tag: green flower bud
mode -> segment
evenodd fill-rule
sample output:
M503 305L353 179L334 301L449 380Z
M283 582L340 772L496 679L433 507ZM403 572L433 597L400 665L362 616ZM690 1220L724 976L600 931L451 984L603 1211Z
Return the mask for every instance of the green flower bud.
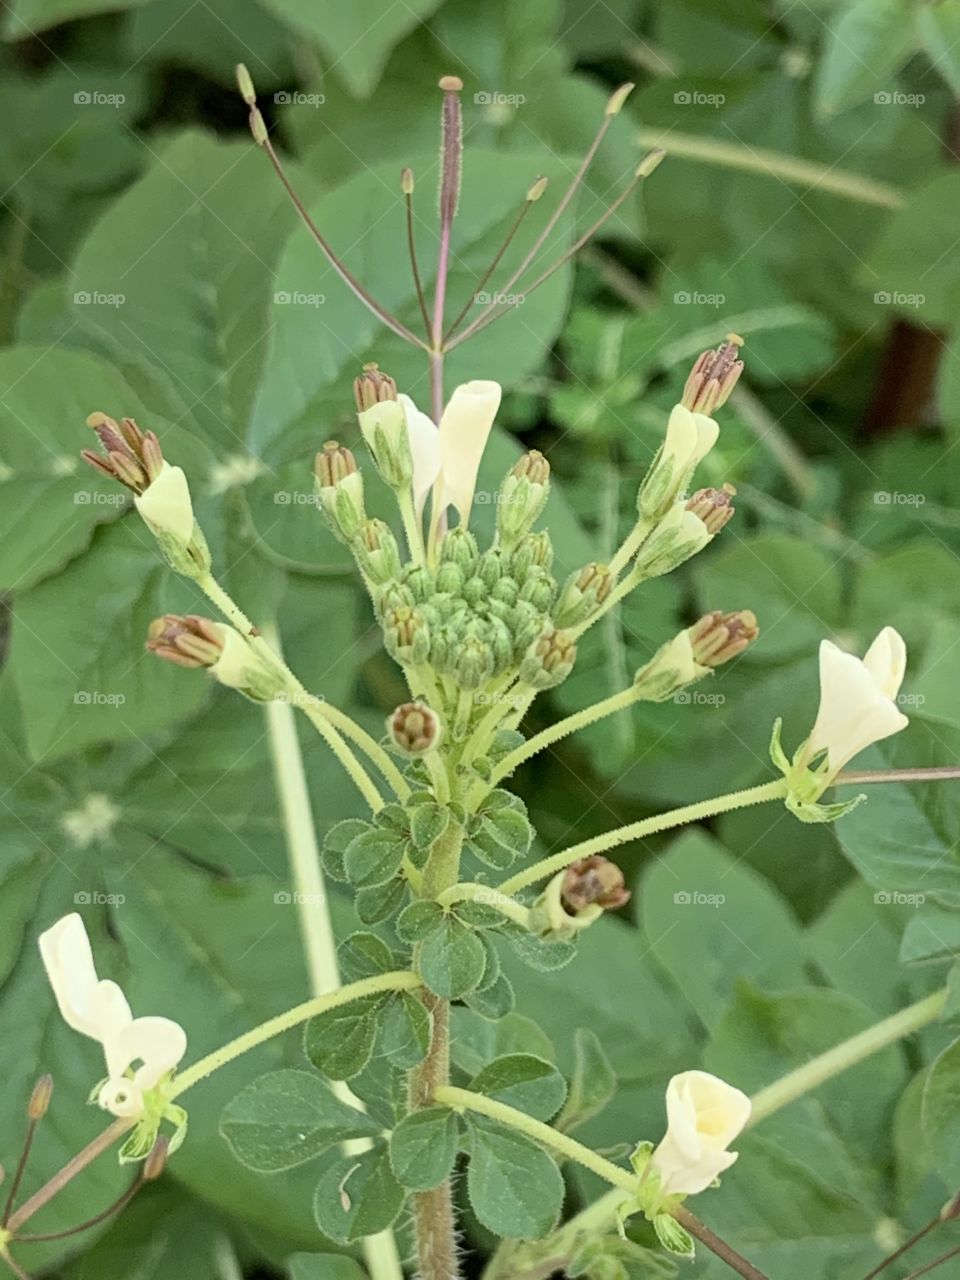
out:
M404 607L411 607L416 603L413 594L407 586L392 581L386 585L377 602L378 613L381 619L392 610Z
M676 503L660 522L643 545L636 561L636 570L646 578L660 576L671 571L700 551L710 540L711 536L707 527L697 514L687 509L681 501Z
M425 662L430 652L430 634L428 625L418 608L402 606L391 610L385 615L383 625L385 644L392 657L400 664L419 666Z
M406 755L416 757L438 748L442 734L441 722L431 708L422 702L408 702L398 707L387 719L387 733L396 748Z
M544 613L549 612L555 596L556 586L554 581L545 570L534 566L528 572L520 592L520 600L532 604L539 612Z
M494 673L494 655L490 645L475 635L468 635L453 659L453 675L457 683L462 689L475 690L485 683Z
M521 663L519 675L522 682L538 690L549 689L561 683L571 672L576 658L577 648L575 641L567 633L550 628L541 633L540 637L530 645Z
M362 433L379 471L386 483L395 490L405 489L412 479L413 467L404 407L396 399L386 399L372 404L359 413L359 422Z
M548 572L552 566L553 558L553 550L549 535L545 530L540 532L526 535L517 545L510 558L510 570L513 577L522 585L529 570L533 567L541 568Z
M477 573L487 592L491 591L500 580L503 573L503 561L498 551L488 549L480 558Z
M456 563L446 562L439 566L436 576L436 591L457 596L462 593L465 581L463 571Z
M514 650L513 638L505 622L495 617L490 617L488 621L488 638L493 653L495 673L499 674L507 669L513 660Z
M367 578L377 586L383 586L395 580L400 575L401 565L398 545L395 537L384 521L375 518L364 521L352 543L352 548L360 566Z
M327 441L315 458L315 484L320 510L332 532L343 542L349 544L358 533L365 518L363 481L352 452L333 441Z
M710 668L705 664L698 663L695 657L689 632L684 630L660 648L649 662L636 673L633 684L636 697L644 701L659 702L667 701L684 688L709 674Z
M457 526L446 534L440 545L440 563L454 563L462 572L465 578L473 573L478 557L478 548L475 536L467 529Z
M505 478L498 495L497 514L497 529L499 541L504 547L511 547L527 534L544 509L549 496L549 483L550 467L545 457L538 451L532 450L521 457Z
M517 583L513 578L503 577L493 586L491 593L491 602L499 602L509 607L515 604L519 598L520 589Z
M565 628L575 627L593 616L609 594L613 584L613 577L608 567L594 562L571 574L564 585L557 603L553 610L553 620L558 627Z
M422 566L414 565L404 572L401 579L415 601L419 604L432 598L437 588L433 576L428 569Z

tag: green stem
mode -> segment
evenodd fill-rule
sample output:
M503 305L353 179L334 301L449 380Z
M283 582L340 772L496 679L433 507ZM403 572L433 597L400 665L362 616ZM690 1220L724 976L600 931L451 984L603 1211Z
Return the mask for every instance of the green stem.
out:
M406 800L412 790L397 765L384 748L351 717L331 703L317 699L306 693L307 698L316 704L320 712L342 735L355 743L379 770L399 800Z
M638 700L637 691L631 687L571 715L536 734L501 761L492 772L489 782L491 788L536 754L573 733L605 717L629 708Z
M328 721L322 710L322 705L313 700L301 703L303 711L319 733L356 786L372 812L377 813L385 806L383 799L373 782L341 735Z
M596 611L582 623L569 629L569 633L577 639L598 622L602 619L645 580L644 574L633 568L619 581Z
M324 995L316 996L264 1022L202 1058L176 1077L170 1099L174 1100L201 1081L232 1061L289 1029L325 1012L372 994L399 991L413 991L423 986L420 977L412 971L401 970L376 975L361 980Z
M416 564L423 565L426 561L426 553L421 522L416 513L411 490L407 489L397 494L397 502L403 525L410 556Z
M652 530L654 522L648 518L640 518L614 555L610 562L609 567L613 575L618 575L627 564L633 559Z
M530 911L526 907L489 886L473 882L456 883L438 896L437 901L445 910L462 901L475 901L491 907L509 919L525 928L529 928Z
M760 1091L753 1097L750 1124L753 1125L873 1054L936 1020L942 1011L946 998L946 989L941 989L819 1055Z
M777 779L751 788L722 795L671 810L624 826L587 840L540 861L502 882L497 888L507 896L514 896L518 891L558 872L580 859L607 851L622 844L707 818L785 796L788 792L785 779Z

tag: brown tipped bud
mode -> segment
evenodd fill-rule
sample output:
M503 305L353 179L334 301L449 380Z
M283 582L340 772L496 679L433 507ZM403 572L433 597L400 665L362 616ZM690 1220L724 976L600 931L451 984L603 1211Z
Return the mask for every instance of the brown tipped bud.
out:
M622 108L626 100L635 87L632 82L627 82L614 91L608 100L605 110L605 115L609 117L617 115Z
M96 412L89 415L86 421L98 437L106 456L100 456L90 450L81 450L81 456L101 473L117 480L138 495L143 493L165 466L158 438L153 432L143 432L132 418L124 418L120 423L102 412Z
M743 371L744 365L739 353L744 341L739 335L730 332L722 344L714 350L704 352L696 361L685 385L681 403L690 410L710 416L727 401Z
M700 518L711 536L715 535L729 522L736 510L730 503L736 492L735 487L727 482L721 489L709 488L702 489L693 494L686 504L686 508Z
M402 170L401 177L401 187L403 195L412 195L414 190L414 173L412 168L406 167Z
M548 177L542 176L536 179L529 189L526 195L526 200L530 202L536 202L542 197L548 185Z
M387 731L394 745L407 755L420 756L436 748L439 744L442 732L440 720L430 707L421 702L409 702L398 707L387 720Z
M625 886L623 873L619 867L601 855L594 855L571 864L567 869L561 886L561 897L564 907L574 915L595 904L607 910L619 909L629 901L631 893Z
M649 152L640 163L635 171L635 177L640 178L645 178L651 175L665 158L667 153L662 149L658 148Z
M335 487L348 477L358 472L356 459L350 450L339 445L338 441L327 441L315 459L315 475L321 487L328 488Z
M38 1121L44 1117L49 1107L53 1090L53 1077L48 1073L39 1078L34 1087L27 1108L28 1119L34 1122Z
M196 615L181 616L169 614L150 622L145 648L159 657L188 668L211 667L217 663L222 655L225 643L223 633L215 622Z
M245 64L239 63L236 67L235 71L238 87L241 95L246 103L250 106L254 106L256 102L256 94L252 79L248 70Z
M512 470L511 474L518 479L528 479L531 483L545 485L550 478L550 464L541 452L537 450L530 450L519 458Z
M145 1182L153 1181L160 1177L166 1166L169 1154L170 1138L165 1135L161 1135L156 1140L142 1167L142 1177Z
M960 1216L960 1192L958 1192L944 1205L940 1212L939 1217L942 1222L950 1221Z
M362 374L354 380L354 394L358 412L362 412L378 403L386 401L396 401L398 397L397 385L394 379L381 371L376 363L364 365Z
M597 604L602 603L608 596L613 584L613 577L608 566L594 562L584 567L579 573L576 582L578 588L583 594L589 592Z
M730 660L741 652L759 636L759 630L755 614L750 609L725 614L720 611L714 611L703 616L688 630L694 661L702 667L717 667Z
M560 683L568 676L576 660L577 650L576 642L569 633L561 630L547 630L531 644L521 664L519 673L521 681L539 690L551 688Z
M446 75L441 78L438 83L438 87L445 93L457 93L463 90L463 82L461 78L455 75Z

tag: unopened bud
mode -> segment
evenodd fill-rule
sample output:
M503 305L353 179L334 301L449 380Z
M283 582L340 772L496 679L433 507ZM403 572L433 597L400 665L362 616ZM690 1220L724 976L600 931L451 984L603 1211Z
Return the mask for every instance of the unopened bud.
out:
M438 82L438 86L444 93L457 93L463 90L463 82L461 78L455 75L444 75Z
M352 543L352 548L363 572L370 581L377 586L383 586L399 577L401 569L401 561L397 540L385 521L375 518L366 520L359 526L358 532Z
M434 749L439 745L442 732L440 720L431 708L422 702L409 702L398 707L387 720L387 731L393 744L406 755L421 756Z
M642 547L635 565L635 571L643 578L647 579L663 575L678 567L706 546L711 536L707 527L696 513L688 510L682 502L677 502L657 526Z
M531 203L539 200L544 193L548 185L548 177L542 176L537 178L528 190L526 196L526 200Z
M160 1177L166 1166L169 1154L170 1138L166 1135L160 1135L156 1140L145 1160L142 1169L142 1177L145 1182L153 1181Z
M250 110L248 122L251 134L255 143L259 146L263 146L266 142L268 138L268 131L263 117L258 107L254 106Z
M730 501L736 494L736 488L727 482L721 489L711 488L702 489L693 494L686 504L686 508L698 516L703 522L711 536L715 536L729 521L736 511Z
M255 89L249 72L245 64L239 63L236 67L236 78L240 93L246 103L250 106L255 105L256 99Z
M53 1077L49 1074L45 1074L37 1080L28 1103L27 1114L29 1120L36 1122L44 1117L49 1107L53 1090Z
M358 412L362 412L378 403L397 400L397 385L394 379L381 371L375 362L363 366L363 372L354 380L354 394Z
M667 154L665 150L659 148L650 151L642 160L635 171L635 177L640 178L645 178L651 175L665 158Z
M613 577L608 566L594 562L571 574L565 583L553 612L553 620L558 627L567 628L575 627L592 617L607 598L613 585Z
M401 190L404 195L412 195L414 191L414 173L412 168L406 167L402 170L401 177Z
M719 433L718 425L712 418L691 411L680 403L671 410L663 443L654 460L638 492L638 510L642 519L660 519L667 514L679 495L685 490L694 470L715 444Z
M274 700L287 690L287 678L282 669L231 626L194 615L183 616L168 614L152 622L148 629L147 649L159 657L186 667L207 669L218 682L243 694L254 701L262 703Z
M416 607L402 606L390 610L385 614L383 624L385 643L389 653L398 663L415 666L421 665L426 661L430 651L430 640L429 629L423 615Z
M939 1217L942 1222L950 1221L960 1216L960 1192L958 1192L944 1205L940 1212Z
M96 412L89 415L86 421L96 434L104 451L104 457L91 450L81 450L81 456L100 473L119 481L139 496L160 476L165 466L158 438L152 431L143 432L132 418L124 418L120 423L102 412Z
M622 108L627 98L635 87L632 82L627 82L614 91L608 100L605 110L605 116L614 116L618 114Z
M552 543L548 533L544 530L527 535L519 541L510 558L510 571L515 580L521 585L525 582L527 575L531 569L539 568L549 572L553 562L553 552Z
M685 385L681 403L691 411L710 416L727 401L743 371L744 365L739 353L744 341L738 334L730 333L719 347L701 354L695 363Z
M349 543L356 537L365 518L363 480L352 452L335 441L328 441L316 456L315 463L316 492L321 512L332 531L342 542Z
M556 584L552 577L543 569L536 567L531 567L528 571L520 592L520 601L529 603L540 613L546 613L551 610L556 592Z
M538 690L549 689L561 683L571 672L576 659L577 647L572 637L566 632L550 629L541 634L529 647L520 665L519 675L522 682Z
M182 616L167 614L150 622L145 649L159 657L187 668L214 667L224 652L223 625L197 615Z
M492 646L478 636L468 636L453 655L453 677L460 688L474 691L479 688L495 673L495 659Z
M694 660L700 665L713 668L731 660L745 650L760 635L755 614L750 609L725 614L720 611L714 611L705 615L688 629Z
M654 702L663 702L671 698L687 686L696 682L710 673L710 665L699 663L695 658L691 630L683 630L659 649L650 661L637 671L633 684L634 695L639 700Z
M561 900L569 912L577 913L592 905L597 905L607 910L616 910L628 902L632 893L626 888L623 872L617 865L601 855L593 855L569 865L565 873L561 888Z
M497 528L499 545L507 552L528 533L542 512L549 496L550 465L544 455L536 450L531 450L522 456L507 475L501 486L497 504Z
M478 558L478 546L475 536L467 529L457 525L445 535L440 545L439 557L441 564L455 564L465 577L472 574Z

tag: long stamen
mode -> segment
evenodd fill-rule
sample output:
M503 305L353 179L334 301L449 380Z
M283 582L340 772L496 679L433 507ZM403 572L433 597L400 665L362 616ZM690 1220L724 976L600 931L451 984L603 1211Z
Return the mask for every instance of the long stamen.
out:
M548 182L547 177L539 177L528 190L524 199L503 242L485 271L475 286L462 309L448 327L443 339L444 347L446 345L495 271L518 232L526 216L533 204L542 196Z
M650 153L640 164L626 188L608 207L604 212L560 257L529 285L524 287L523 294L512 302L507 302L472 326L473 332L479 332L501 316L516 308L522 297L523 301L580 252L580 251L617 212L645 178L651 174L665 156L665 151L658 150ZM467 329L450 344L450 349L458 345L472 331Z
M7 1195L0 1224L5 1228L9 1220L28 1162L38 1124L46 1113L52 1096L53 1080L48 1073L39 1079L33 1089L27 1108L28 1125L23 1145L16 1169Z
M617 89L608 100L603 120L577 171L558 205L521 263L504 285L501 292L508 293L530 266L557 224L579 188L613 120L620 111L634 85L628 82ZM458 336L455 346L473 334L497 304L495 300L489 304L475 321Z
M427 344L382 306L353 275L337 256L312 219L292 185L270 140L264 120L257 106L252 81L246 68L241 63L237 69L237 78L241 93L250 108L250 129L255 142L266 152L277 175L311 236L340 278L361 302L396 335L424 350L428 349Z
M439 423L443 409L443 348L444 311L448 278L453 220L456 214L459 200L462 165L462 115L459 95L464 85L458 76L445 76L438 82L443 94L441 117L441 175L439 193L440 237L431 336L431 355L430 364L432 409L435 422Z
M408 167L403 169L401 177L401 184L406 206L406 225L408 249L414 283L427 338L429 339L431 332L431 325L420 273L416 251L414 231L413 203L414 179L413 170Z

